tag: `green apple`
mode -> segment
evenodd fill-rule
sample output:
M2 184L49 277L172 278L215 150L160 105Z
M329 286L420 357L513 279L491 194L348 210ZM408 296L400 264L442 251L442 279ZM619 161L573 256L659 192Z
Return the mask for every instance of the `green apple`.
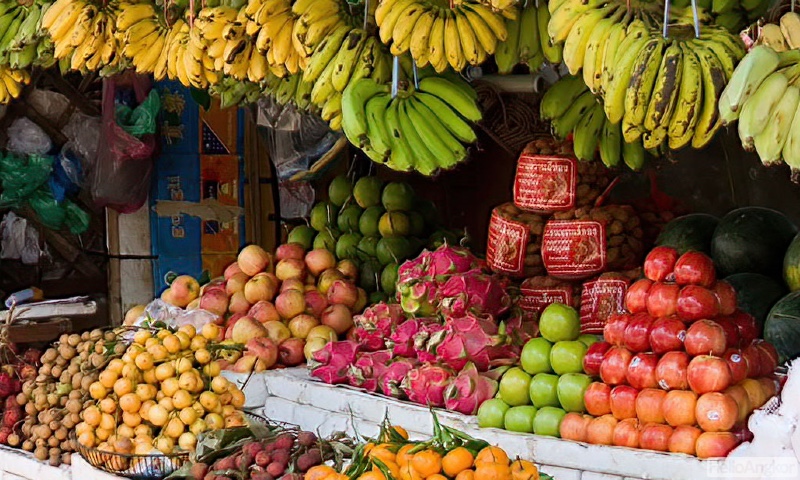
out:
M547 406L556 407L560 406L557 393L557 388L559 377L556 375L545 373L541 373L534 376L530 382L529 391L529 397L534 406L540 409Z
M534 433L538 435L543 435L547 436L560 437L560 424L566 413L563 409L555 407L542 407L537 413L534 419L533 426Z
M550 362L555 373L561 375L568 373L583 373L583 359L587 351L587 347L584 343L577 341L559 341L554 344L550 354Z
M533 433L533 421L538 409L533 406L528 405L512 407L506 412L504 420L505 429L509 431L527 433Z
M478 424L480 428L504 428L504 417L510 406L500 399L490 399L481 404L477 412Z
M500 381L499 388L499 392L505 402L511 406L530 405L529 391L529 387L532 377L519 367L513 367L504 374Z
M559 378L557 390L558 399L563 409L568 412L574 412L581 413L585 412L584 397L585 392L592 381L591 377L582 373L567 373Z
M523 347L520 358L520 362L523 369L529 374L534 375L541 373L548 373L552 371L550 360L550 352L552 347L552 343L541 337L530 339Z
M580 318L577 311L573 308L563 304L558 303L554 303L545 308L540 317L539 326L541 336L553 343L561 341L570 341L578 339L580 335Z
M590 334L583 334L579 336L578 340L585 344L587 348L593 344L599 341L599 339L596 335Z

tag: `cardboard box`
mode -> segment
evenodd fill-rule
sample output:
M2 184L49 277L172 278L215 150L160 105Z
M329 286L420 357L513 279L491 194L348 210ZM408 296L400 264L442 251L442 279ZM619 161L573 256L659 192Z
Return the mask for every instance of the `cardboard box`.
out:
M222 205L231 206L241 206L243 197L241 180L242 158L237 155L202 155L200 165L201 201L215 200ZM224 222L213 220L203 220L202 225L202 254L216 254L237 253L243 243L244 238L242 224L244 218L240 217L234 221Z
M197 202L201 201L200 188L200 163L197 155L161 155L156 162L156 171L154 187L151 197L153 207L159 200ZM199 218L181 213L170 216L158 216L155 211L151 211L152 253L157 256L182 256L192 252L200 255L202 222Z
M156 83L155 87L161 97L162 108L159 114L159 127L161 151L166 154L183 154L198 153L199 135L199 123L200 107L191 96L190 89L175 81L162 81Z
M203 271L201 256L198 250L195 255L191 251L185 256L168 256L162 255L153 261L153 277L154 295L159 296L168 287L167 278L173 273L177 275L189 275L199 279Z
M237 259L237 254L233 253L226 254L202 254L202 269L208 272L211 279L222 276L225 269Z
M236 154L242 152L243 138L243 128L244 110L236 108L219 109L219 98L212 98L211 108L207 111L200 109L199 116L199 140L198 151L205 155L223 155Z

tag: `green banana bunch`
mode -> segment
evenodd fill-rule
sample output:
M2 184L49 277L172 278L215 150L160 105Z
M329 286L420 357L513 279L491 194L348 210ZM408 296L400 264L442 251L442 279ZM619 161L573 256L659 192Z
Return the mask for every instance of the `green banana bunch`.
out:
M500 74L509 74L517 65L524 64L532 71L538 70L545 61L552 63L559 63L562 59L562 45L553 45L547 32L547 26L550 16L547 4L542 0L538 5L533 1L529 1L516 19L506 19L506 28L508 32L507 40L498 44L495 59Z
M370 78L357 79L349 84L341 96L341 127L350 142L361 149L372 160L399 171L414 171L429 176L440 170L450 169L467 158L466 144L475 143L477 137L470 123L481 119L481 113L474 97L464 84L439 76L422 75L418 89L400 90L396 97L392 98L388 84L381 84Z

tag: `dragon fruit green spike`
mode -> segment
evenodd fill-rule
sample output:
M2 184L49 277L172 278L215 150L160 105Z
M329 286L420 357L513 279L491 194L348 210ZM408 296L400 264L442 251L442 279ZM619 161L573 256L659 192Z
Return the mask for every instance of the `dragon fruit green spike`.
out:
M388 350L380 350L382 351L364 353L360 354L356 360L349 368L347 375L348 382L351 386L363 388L371 392L376 392L378 389L378 379L386 370L389 362L392 358L392 353Z
M485 371L489 369L491 360L489 348L503 341L499 336L492 335L482 326L482 322L471 314L465 317L448 319L443 337L435 351L440 362L456 371L463 369L466 364L471 362L480 371Z
M468 363L453 380L445 391L445 407L449 410L456 411L468 415L472 415L476 414L479 407L482 403L494 397L498 388L498 382L480 374L474 364Z
M383 394L396 398L402 398L404 394L401 385L402 380L406 377L409 371L418 366L416 360L408 358L398 358L390 363L382 373L378 377L379 388Z
M409 371L401 384L402 389L410 401L420 404L435 407L445 407L444 394L445 390L452 381L453 373L448 369L441 366L429 364L425 364Z
M405 312L412 315L423 317L432 315L436 313L438 304L438 284L434 281L428 278L420 278L397 283L397 294L400 304Z
M421 322L419 330L414 336L414 349L418 360L422 363L430 362L435 364L438 360L436 353L436 347L444 336L445 326L435 319L426 319Z
M438 294L441 299L442 314L459 317L471 313L482 315L487 314L496 318L508 311L512 302L507 292L507 281L503 281L497 276L485 274L478 270L474 270L463 274L451 276L444 285L439 287Z

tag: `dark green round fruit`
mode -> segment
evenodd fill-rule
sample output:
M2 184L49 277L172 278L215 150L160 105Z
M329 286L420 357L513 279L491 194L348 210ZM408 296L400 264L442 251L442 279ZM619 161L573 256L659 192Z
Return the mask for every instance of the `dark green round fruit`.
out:
M318 202L312 209L310 213L310 223L311 227L320 232L329 228L337 226L336 209L330 202Z
M368 292L374 292L379 290L380 275L382 267L375 259L369 259L363 263L360 273L359 282L359 286Z
M391 182L384 187L382 194L382 203L387 212L402 211L409 211L415 206L415 193L412 187L408 184L404 182Z
M379 227L379 222L385 211L382 206L374 206L365 209L359 220L359 230L362 235L367 236L377 236L380 234Z
M380 291L377 291L370 293L368 298L370 305L374 305L382 302L386 302L390 299L384 292Z
M332 252L335 252L338 235L338 231L330 229L323 232L321 232L316 236L312 245L314 249L326 249Z
M377 260L383 265L387 265L394 262L399 263L406 259L412 255L411 246L407 238L403 237L396 237L392 238L382 238L378 243L376 250Z
M380 280L382 290L389 296L393 296L396 290L398 275L399 264L395 263L390 263L383 268Z
M383 182L378 177L372 176L367 176L359 179L353 188L353 195L358 205L365 209L372 206L380 205Z
M418 212L414 211L407 212L410 223L410 235L417 237L421 237L425 234L426 228L424 217Z
M339 175L333 179L329 185L328 192L330 202L337 207L341 207L352 195L352 186L351 182L346 175Z
M314 239L318 232L308 225L300 225L293 228L288 235L288 243L297 243L302 245L306 250L310 250L313 245Z
M376 236L364 236L358 244L358 248L361 253L369 257L376 257L376 251L379 240L380 242L380 237Z
M347 233L340 236L336 244L335 251L336 256L338 260L347 259L358 259L358 245L362 237L357 233Z
M379 222L379 232L381 236L385 238L394 237L403 237L409 235L411 226L408 216L404 213L400 212L388 212L383 214Z
M359 221L363 211L363 209L357 205L352 204L342 209L337 218L338 229L343 232L359 232Z
M415 210L423 215L423 217L428 228L433 229L437 228L441 223L440 215L436 206L432 201L420 199L417 203Z

